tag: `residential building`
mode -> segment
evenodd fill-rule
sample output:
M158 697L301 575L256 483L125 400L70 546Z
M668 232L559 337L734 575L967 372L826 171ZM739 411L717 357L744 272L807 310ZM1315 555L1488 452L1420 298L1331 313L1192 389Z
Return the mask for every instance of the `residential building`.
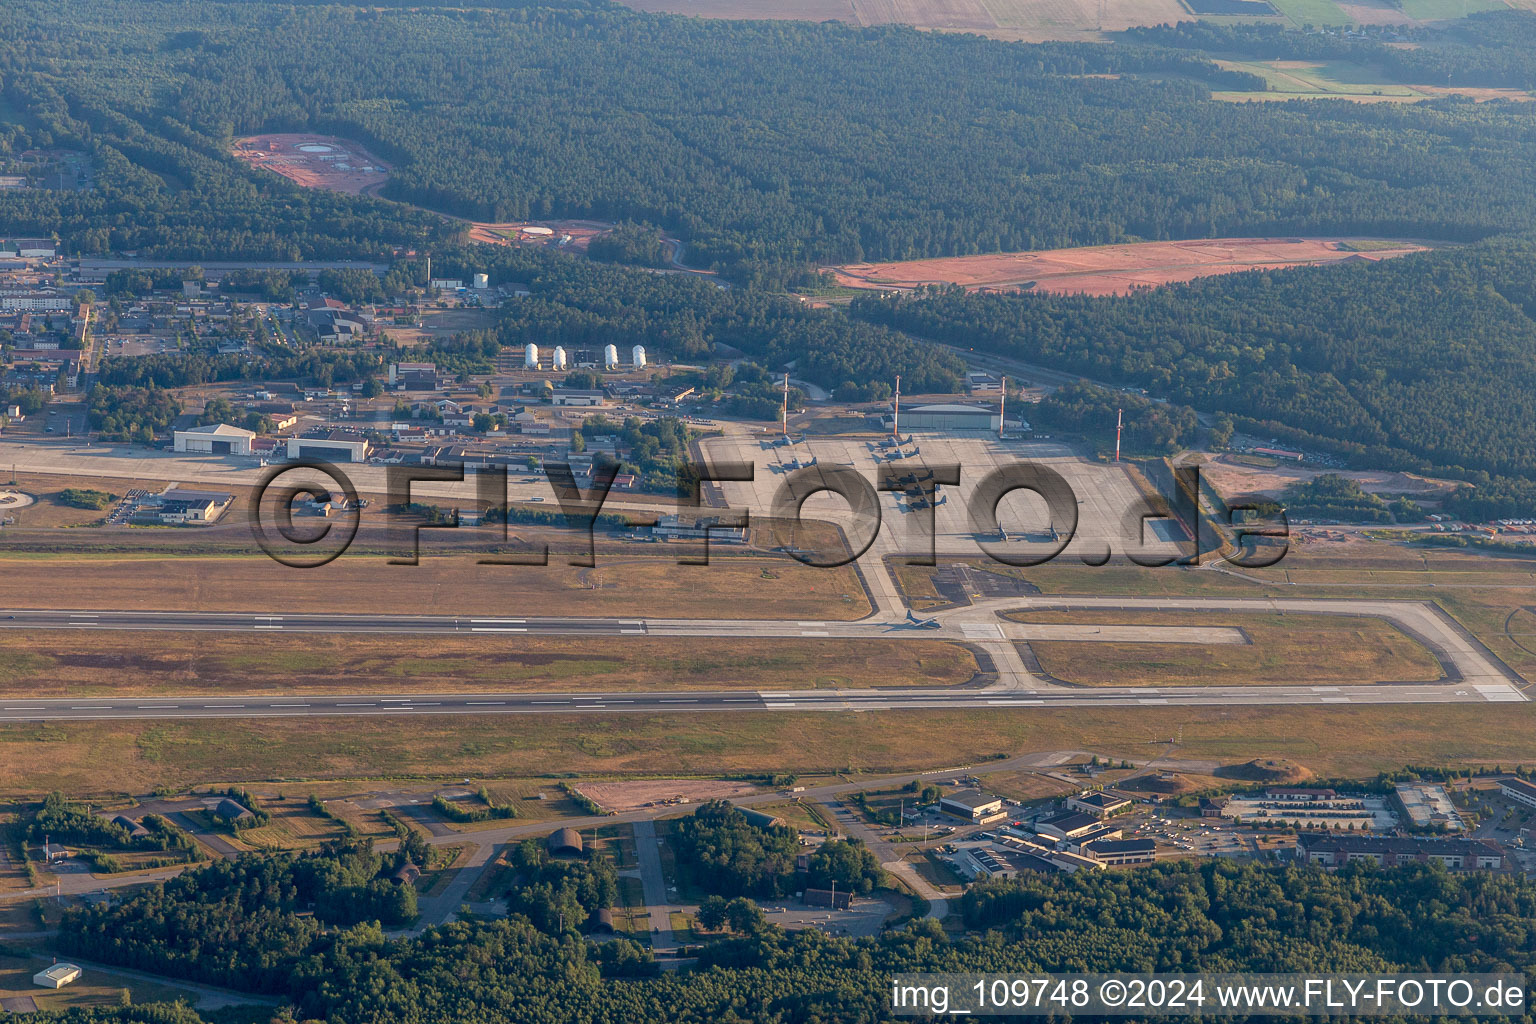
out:
M1426 838L1402 836L1354 836L1323 833L1315 835L1300 835L1297 840L1298 856L1309 862L1332 868L1357 860L1371 860L1385 867L1437 861L1455 870L1498 869L1503 864L1503 852L1496 844L1483 840Z

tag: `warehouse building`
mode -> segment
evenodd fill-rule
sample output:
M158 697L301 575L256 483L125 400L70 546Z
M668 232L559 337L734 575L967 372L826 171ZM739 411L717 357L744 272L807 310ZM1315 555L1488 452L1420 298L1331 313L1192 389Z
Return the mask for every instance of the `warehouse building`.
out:
M176 452L247 455L252 455L252 443L256 436L254 432L223 423L192 427L173 431L173 447Z

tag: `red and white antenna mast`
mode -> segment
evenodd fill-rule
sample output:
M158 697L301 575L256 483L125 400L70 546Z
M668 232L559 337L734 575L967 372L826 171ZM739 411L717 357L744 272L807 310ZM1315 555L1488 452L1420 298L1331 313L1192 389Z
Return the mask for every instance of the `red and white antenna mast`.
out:
M1121 439L1123 423L1123 409L1117 409L1117 423L1116 434L1115 461L1117 464L1120 460Z
M901 392L900 390L901 380L900 374L895 377L895 389L893 419L893 439L899 442L900 438L899 425L899 412Z
M783 401L781 415L781 425L784 436L788 438L787 421L787 411L789 384L789 374L786 372L784 376L783 389Z
M1006 416L1006 402L1007 376L1002 376L1001 381L999 431L998 435L1000 440L1004 437L1004 424Z

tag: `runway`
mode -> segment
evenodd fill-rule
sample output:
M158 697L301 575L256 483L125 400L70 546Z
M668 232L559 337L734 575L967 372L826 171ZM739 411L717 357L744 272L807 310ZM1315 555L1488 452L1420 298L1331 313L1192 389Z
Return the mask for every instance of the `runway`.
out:
M1227 706L1440 703L1498 699L1493 696L1435 685L1343 686L1186 687L1115 689L1066 689L1017 694L977 689L854 691L700 691L588 693L444 694L393 695L200 696L54 699L0 698L0 722L74 721L154 719L160 720L451 715L471 716L624 713L696 714L709 712L962 710L985 711L1018 708L1083 707Z
M0 698L0 721L545 714L861 711L1083 707L1362 705L1429 703L1515 703L1527 700L1518 683L1482 645L1438 608L1424 602L1295 599L1096 598L1039 596L998 598L942 613L920 625L879 616L853 622L824 621L407 615L278 614L188 611L0 609L0 629L365 634L440 636L547 636L689 638L941 639L969 644L990 659L991 684L941 689L893 689L744 691L740 690L585 693L287 695L200 696L50 699ZM1017 643L1033 638L1162 643L1244 643L1242 632L1214 626L1116 626L1098 623L1032 624L1001 619L1002 613L1032 610L1224 613L1301 613L1381 617L1424 644L1442 666L1443 678L1432 682L1337 685L1255 685L1080 687L1032 675L1018 658Z

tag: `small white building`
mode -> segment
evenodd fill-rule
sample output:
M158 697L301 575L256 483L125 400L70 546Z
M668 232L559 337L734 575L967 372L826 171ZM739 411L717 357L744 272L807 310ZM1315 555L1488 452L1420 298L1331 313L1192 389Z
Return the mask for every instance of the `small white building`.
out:
M940 798L939 808L941 812L977 823L988 823L1004 816L1001 798L975 789L965 789Z
M83 972L79 966L69 963L56 963L32 976L34 984L46 988L59 989L79 979Z
M175 452L248 455L252 455L252 443L256 436L254 432L223 423L218 423L173 431L173 445Z

